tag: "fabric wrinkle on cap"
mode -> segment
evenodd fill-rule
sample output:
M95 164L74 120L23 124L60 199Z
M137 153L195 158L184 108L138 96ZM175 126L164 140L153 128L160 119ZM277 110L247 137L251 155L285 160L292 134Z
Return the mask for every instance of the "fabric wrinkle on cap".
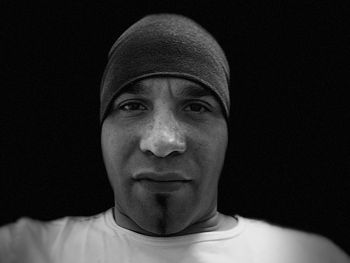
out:
M229 91L229 78L230 74L228 62L222 49L213 37L203 28L195 22L188 18L180 15L170 14L158 14L147 16L138 21L126 30L116 41L109 52L107 65L102 78L100 94L101 105L100 110L100 119L101 125L108 114L110 105L123 88L131 83L145 78L152 77L169 76L187 79L198 83L214 92L222 106L224 110L224 114L228 119L230 106Z

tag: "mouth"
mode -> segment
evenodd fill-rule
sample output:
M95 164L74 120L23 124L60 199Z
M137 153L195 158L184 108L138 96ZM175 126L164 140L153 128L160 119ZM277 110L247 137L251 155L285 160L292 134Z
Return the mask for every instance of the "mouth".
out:
M179 173L152 173L146 172L148 173L139 173L134 176L134 179L144 188L151 192L163 193L176 191L180 189L190 182L193 181Z
M180 173L174 172L163 173L147 172L138 172L140 173L136 173L133 177L133 179L138 180L150 180L158 182L164 182L183 181L191 181L191 179L184 175Z

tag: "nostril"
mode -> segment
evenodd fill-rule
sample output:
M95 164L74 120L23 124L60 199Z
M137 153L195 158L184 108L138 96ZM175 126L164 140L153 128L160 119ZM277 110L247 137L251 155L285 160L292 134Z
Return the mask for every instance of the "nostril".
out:
M155 117L152 123L148 127L144 134L141 135L140 149L144 152L148 151L155 155L159 157L167 157L165 156L180 154L186 151L185 135L184 131L176 120L174 116L167 111L163 112Z
M170 134L153 133L141 139L140 146L141 151L146 152L150 152L154 155L158 157L174 156L185 152L186 146L185 140L181 137L174 135L169 136Z
M175 157L179 156L184 152L174 151L169 154L164 157Z

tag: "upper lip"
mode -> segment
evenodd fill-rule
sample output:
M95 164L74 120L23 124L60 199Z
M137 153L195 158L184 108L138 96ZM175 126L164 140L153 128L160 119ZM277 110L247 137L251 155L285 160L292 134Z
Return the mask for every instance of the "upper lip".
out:
M172 172L163 173L147 172L143 172L139 173L136 173L134 177L132 177L136 180L149 180L161 182L181 181L190 181L190 179L185 177L185 176L180 173Z

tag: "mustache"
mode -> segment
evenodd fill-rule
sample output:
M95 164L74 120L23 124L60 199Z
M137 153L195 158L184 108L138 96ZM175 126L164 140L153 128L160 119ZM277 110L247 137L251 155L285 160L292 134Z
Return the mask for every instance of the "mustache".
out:
M185 167L192 167L190 158L163 158L153 157L155 158L141 159L136 160L133 162L133 166L136 167L144 168L145 170L150 169L155 173L166 173L174 171L182 170Z

